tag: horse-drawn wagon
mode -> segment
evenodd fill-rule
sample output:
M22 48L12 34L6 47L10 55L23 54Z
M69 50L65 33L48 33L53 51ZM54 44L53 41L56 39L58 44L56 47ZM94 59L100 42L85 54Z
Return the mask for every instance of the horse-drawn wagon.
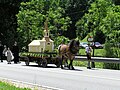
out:
M30 64L30 62L34 62L38 64L38 66L41 66L45 68L45 66L46 68L48 64L55 64L58 68L60 65L59 58L57 57L57 53L55 52L47 52L41 53L43 52L39 53L41 52L24 52L26 53L22 53L20 59L22 60L20 61L25 61L25 63L28 67Z
M22 61L23 60L24 60L26 65L29 65L30 62L36 62L39 66L46 67L48 63L49 64L54 64L58 67L60 66L59 61L57 55L56 51L55 53L54 50L54 41L50 39L49 34L47 23L47 21L46 19L45 26L44 35L42 36L44 36L42 40L33 40L30 44L29 42L28 48L28 52L22 53L20 57Z
M79 50L79 41L73 40L68 44L70 45L60 45L59 50L59 55L58 57L56 52L52 52L54 51L54 44L53 39L52 41L49 37L49 34L47 24L47 20L45 24L44 36L42 40L34 40L28 45L29 49L29 52L26 53L22 55L21 60L24 60L26 65L29 65L30 62L34 62L38 63L38 65L43 67L47 67L47 64L55 64L58 68L60 65L63 70L63 68L62 63L63 65L63 60L67 63L67 67L70 69L74 69L73 65L72 64L73 61L75 56ZM70 64L68 65L67 59L71 60L70 61Z
M74 61L75 56L79 50L79 41L73 40L72 40L69 45L66 45L64 44L59 47L59 54L56 53L58 52L32 52L22 53L21 61L22 60L24 60L26 65L29 65L30 62L35 62L39 65L37 66L47 67L47 64L54 64L58 67L62 66L60 67L63 69L62 63L63 65L63 60L65 61L64 63L66 63L68 68L70 69L74 69L73 64L72 66L73 59ZM68 65L67 59L71 60L70 61L70 64Z

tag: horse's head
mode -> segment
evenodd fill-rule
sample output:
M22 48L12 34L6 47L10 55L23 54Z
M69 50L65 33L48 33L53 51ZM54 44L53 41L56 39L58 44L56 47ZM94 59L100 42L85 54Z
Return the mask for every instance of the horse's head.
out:
M79 49L79 43L80 45L79 40L75 41L77 40L72 40L70 43L69 48L70 52L74 54L78 53Z

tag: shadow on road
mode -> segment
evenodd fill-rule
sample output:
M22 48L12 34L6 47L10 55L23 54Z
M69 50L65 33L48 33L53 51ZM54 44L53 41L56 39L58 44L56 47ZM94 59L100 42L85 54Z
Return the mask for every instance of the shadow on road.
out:
M100 70L97 68L91 68L93 69L89 69L92 70Z
M34 65L30 65L26 67L35 67L44 68L42 66ZM55 66L46 66L48 67L44 67L47 68L58 68ZM27 65L23 65L21 66L25 66Z
M84 71L79 69L73 69L75 70L71 70L74 71ZM70 70L72 69L65 68L62 70Z
M26 67L33 67L44 68L42 66L34 65L30 65ZM59 68L55 66L46 66L48 67L44 67L47 68ZM71 70L74 71L84 71L79 69L73 69L75 70ZM63 69L61 70L70 70L72 69L65 68ZM25 66L27 65L23 65L21 66Z

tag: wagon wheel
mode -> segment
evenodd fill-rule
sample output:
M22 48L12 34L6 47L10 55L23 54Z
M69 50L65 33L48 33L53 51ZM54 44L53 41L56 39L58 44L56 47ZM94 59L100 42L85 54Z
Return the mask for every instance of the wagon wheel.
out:
M58 62L55 64L57 67L58 69L60 67L60 63Z
M38 63L38 66L41 66L42 60L43 59L39 59L37 63Z
M44 58L42 61L42 65L44 68L47 67L47 59Z
M27 57L25 57L25 62L26 66L30 66L29 65L30 61L29 63L29 58Z
M59 69L60 65L60 61L59 58L56 58L55 66L56 65Z

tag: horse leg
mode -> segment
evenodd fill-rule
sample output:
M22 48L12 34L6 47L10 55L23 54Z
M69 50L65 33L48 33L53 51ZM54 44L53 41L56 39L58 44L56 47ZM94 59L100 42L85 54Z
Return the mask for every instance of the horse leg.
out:
M75 70L72 64L73 62L73 60L70 60L69 69Z
M60 60L61 69L63 69L62 62L63 64L63 55Z
M66 58L65 60L65 66L63 67L68 67L68 62Z

